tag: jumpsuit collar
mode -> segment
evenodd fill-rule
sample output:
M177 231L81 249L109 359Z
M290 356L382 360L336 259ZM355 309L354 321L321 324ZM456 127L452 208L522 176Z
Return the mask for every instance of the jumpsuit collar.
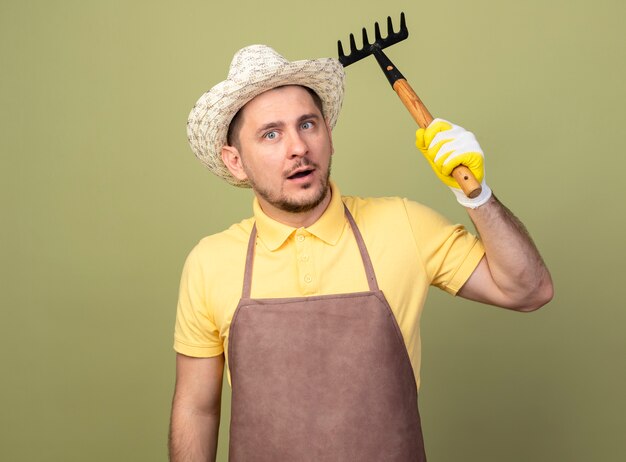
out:
M336 245L345 229L347 222L345 216L344 207L339 189L333 181L329 181L332 195L331 200L327 208L317 221L310 226L303 229L330 245ZM278 250L285 242L288 238L294 234L297 229L293 227L277 222L264 213L256 197L253 203L254 216L259 240L272 252Z

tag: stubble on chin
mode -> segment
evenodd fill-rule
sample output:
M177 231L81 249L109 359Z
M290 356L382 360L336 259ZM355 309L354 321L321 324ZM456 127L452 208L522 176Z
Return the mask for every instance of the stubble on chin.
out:
M251 177L248 178L254 192L271 205L283 211L290 213L304 213L314 209L325 200L330 191L330 165L327 174L325 178L320 179L319 184L319 191L317 195L307 199L303 199L299 201L294 198L290 198L282 192L277 196L266 190L257 186ZM310 189L312 185L303 185L302 190Z

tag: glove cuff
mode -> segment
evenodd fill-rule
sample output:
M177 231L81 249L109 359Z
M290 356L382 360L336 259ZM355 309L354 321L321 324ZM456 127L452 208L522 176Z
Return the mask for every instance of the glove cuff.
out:
M474 198L468 198L461 189L451 187L450 188L455 195L458 202L465 207L469 208L474 209L486 203L492 195L492 191L483 179L483 181L481 185L482 189L481 194Z

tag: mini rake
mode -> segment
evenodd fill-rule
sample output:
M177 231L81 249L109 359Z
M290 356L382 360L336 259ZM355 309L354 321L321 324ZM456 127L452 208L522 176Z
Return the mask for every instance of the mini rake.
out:
M394 32L391 16L387 18L387 36L383 39L378 22L375 23L375 41L370 44L366 28L362 28L362 41L363 45L361 49L357 48L356 41L354 35L350 33L350 53L346 55L340 40L338 40L338 54L340 63L345 67L373 54L392 87L419 126L425 128L432 122L433 117L398 69L381 50L408 38L408 33L404 13L401 13L400 28L398 32ZM481 194L481 186L468 168L462 164L453 170L452 175L459 184L467 197L473 198Z

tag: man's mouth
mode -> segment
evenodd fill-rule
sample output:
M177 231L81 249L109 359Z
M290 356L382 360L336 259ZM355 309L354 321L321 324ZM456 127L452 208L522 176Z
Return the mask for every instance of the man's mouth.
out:
M304 169L300 169L298 170L294 173L286 178L290 180L304 178L312 174L314 170L313 168L308 168Z

